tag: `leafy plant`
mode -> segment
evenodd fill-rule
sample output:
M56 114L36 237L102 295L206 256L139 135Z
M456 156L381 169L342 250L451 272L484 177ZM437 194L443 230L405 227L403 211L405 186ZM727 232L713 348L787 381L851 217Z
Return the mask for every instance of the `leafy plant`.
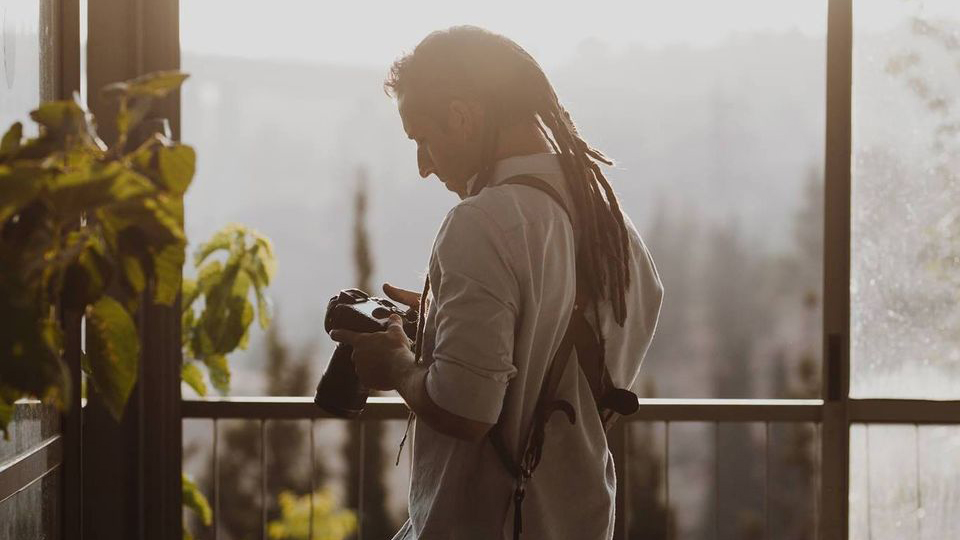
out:
M183 228L183 196L195 173L195 153L191 147L174 142L164 133L147 134L139 128L154 101L179 88L188 75L178 72L158 72L104 88L104 92L118 101L117 142L108 147L97 135L94 118L77 100L45 103L29 115L39 125L39 136L24 139L22 123L14 123L0 141L0 316L5 323L0 327L0 427L5 434L15 400L32 395L63 408L69 401L69 378L61 360L62 336L61 316L65 312L82 313L87 322L83 367L109 412L119 419L137 376L140 344L133 315L143 299L170 306L180 289L185 240Z
M249 329L256 313L260 327L266 329L270 322L270 310L265 291L275 272L276 264L270 240L256 231L237 224L231 224L218 231L208 242L201 244L194 256L194 263L198 270L197 279L184 279L183 290L182 344L184 349L184 363L182 367L182 379L201 397L209 392L200 365L206 366L212 386L223 395L229 391L230 376L227 355L237 349L245 349L249 339ZM256 302L256 310L250 299L252 294Z
M342 540L350 536L357 530L358 524L357 516L352 510L339 508L330 490L323 489L316 492L312 495L308 494L300 496L288 491L281 492L279 496L281 515L280 519L268 523L268 535L272 540L289 540L313 538L319 540ZM310 518L311 504L313 509L312 532Z
M208 242L201 244L194 255L194 264L198 271L197 279L183 279L182 304L182 346L184 350L181 378L200 396L205 396L208 390L201 365L206 366L210 382L222 394L229 392L230 374L227 356L237 349L245 349L248 343L250 326L254 318L254 307L250 300L251 290L257 302L256 313L261 328L266 329L270 323L270 308L265 292L275 272L276 263L270 240L255 230L236 224L230 224L214 234ZM183 505L197 514L202 524L209 526L213 518L208 501L191 479L183 475ZM184 540L193 538L184 525Z

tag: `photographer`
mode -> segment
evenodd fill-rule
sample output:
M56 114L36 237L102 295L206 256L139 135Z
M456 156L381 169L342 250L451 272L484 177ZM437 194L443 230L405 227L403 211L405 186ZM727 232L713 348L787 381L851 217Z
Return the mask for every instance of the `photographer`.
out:
M431 539L610 539L614 529L615 473L604 432L618 415L635 411L640 364L653 336L663 291L651 258L601 170L612 162L583 140L538 63L513 40L475 27L456 27L433 33L393 65L384 87L396 100L405 132L416 144L420 176L435 176L462 199L447 215L434 241L424 296L385 285L386 295L419 310L418 338L413 351L396 314L385 332L366 334L335 330L331 337L354 347L353 359L359 379L369 388L398 391L416 415L408 521L395 539Z

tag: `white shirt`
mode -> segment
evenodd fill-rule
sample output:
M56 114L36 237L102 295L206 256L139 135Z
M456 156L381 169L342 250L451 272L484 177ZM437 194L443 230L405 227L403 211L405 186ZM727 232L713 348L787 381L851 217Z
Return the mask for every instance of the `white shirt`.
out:
M463 417L492 424L501 419L505 442L519 458L543 378L563 336L575 296L574 232L567 214L548 194L524 185L496 185L516 175L533 175L552 185L573 210L557 155L538 154L508 158L497 163L489 186L475 196L464 199L448 213L435 240L429 266L433 298L425 321L423 360L429 365L426 383L428 395L439 407ZM547 426L542 460L528 484L522 511L523 539L612 539L616 488L614 464L588 383L574 360L569 361L556 396L569 401L577 413L574 426L561 413L552 416ZM505 469L488 438L475 443L448 437L417 421L413 441L413 467L409 503L410 519L394 539L512 539L514 478ZM627 317L623 329L615 322L609 301L600 304L601 329L606 342L606 362L615 385L639 393L639 367L653 336L662 298L662 286L651 258L633 224L626 219L631 241L631 286L627 292Z

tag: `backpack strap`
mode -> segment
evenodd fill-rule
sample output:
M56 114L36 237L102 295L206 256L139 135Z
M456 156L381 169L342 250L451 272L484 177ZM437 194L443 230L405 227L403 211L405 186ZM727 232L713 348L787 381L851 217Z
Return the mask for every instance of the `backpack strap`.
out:
M525 494L525 485L541 460L545 436L545 427L551 415L557 411L563 411L572 425L576 420L575 411L570 403L555 398L563 374L568 366L573 350L577 351L578 363L588 382L605 429L611 424L616 414L631 414L638 406L636 395L626 390L614 388L611 378L604 361L604 349L602 341L586 319L584 311L587 297L579 278L581 274L577 268L577 286L575 304L559 347L552 358L538 396L530 429L519 462L515 460L505 441L499 419L489 433L489 438L494 449L506 469L516 480L514 495L514 540L519 540L522 529L522 504ZM522 175L510 178L498 185L524 185L538 190L550 196L564 211L573 225L573 217L561 195L548 183L534 176ZM576 265L580 267L578 255Z

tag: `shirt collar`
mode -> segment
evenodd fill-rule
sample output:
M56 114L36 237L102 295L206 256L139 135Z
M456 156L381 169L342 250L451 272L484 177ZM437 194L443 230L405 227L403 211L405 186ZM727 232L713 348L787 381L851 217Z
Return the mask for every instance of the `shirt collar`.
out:
M562 173L561 165L557 154L548 152L535 154L512 156L496 162L488 185L492 186L497 185L510 178L521 175L548 175ZM467 193L472 193L478 175L474 174L467 182Z

